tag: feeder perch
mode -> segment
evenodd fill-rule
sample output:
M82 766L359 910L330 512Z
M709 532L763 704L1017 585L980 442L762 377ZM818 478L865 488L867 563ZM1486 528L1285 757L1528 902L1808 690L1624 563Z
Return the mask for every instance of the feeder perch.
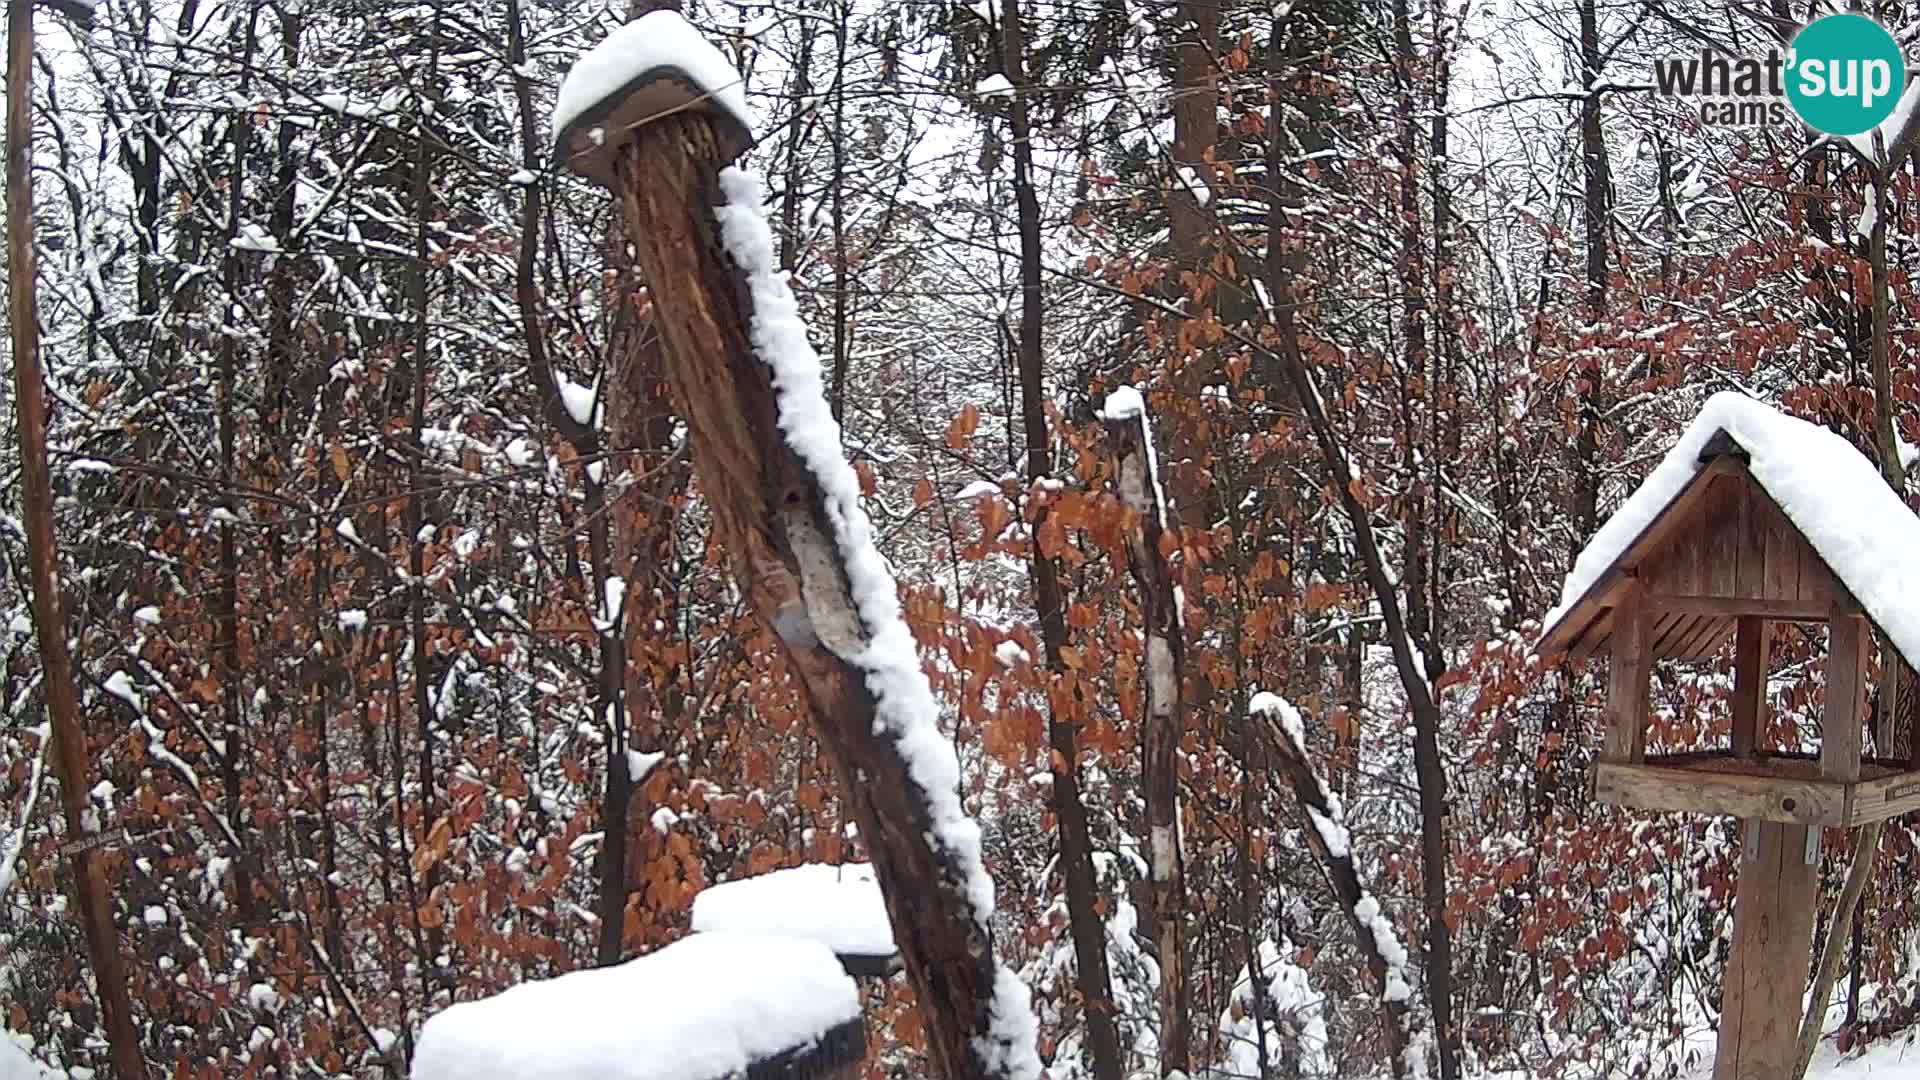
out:
M694 932L746 933L797 937L818 942L833 950L848 975L884 979L899 970L899 959L884 898L870 864L808 864L710 886L695 897L690 921Z
M1920 658L1920 617L1907 609L1920 590L1920 524L1874 467L1839 436L1738 395L1725 392L1712 398L1676 448L1597 534L1578 560L1536 650L1541 656L1610 657L1603 744L1594 771L1594 793L1601 802L1644 810L1730 815L1744 819L1744 849L1714 1079L1784 1076L1791 1061L1808 967L1821 827L1853 828L1920 808L1920 761L1862 758L1870 642L1880 629L1898 654L1881 657L1886 672ZM1731 638L1735 657L1731 736L1724 748L1662 755L1646 753L1652 663L1716 658ZM1774 623L1824 624L1828 629L1825 706L1817 755L1766 746L1768 642Z
M620 27L574 63L562 85L552 118L556 154L576 173L606 187L616 187L615 160L640 129L667 116L697 110L711 119L724 157L732 161L755 143L740 77L726 57L674 11L662 9Z
M411 1080L852 1080L862 1069L868 1047L857 988L828 947L803 939L704 932L624 963L521 984L492 997L455 1004L432 1017L422 1030L412 1063Z

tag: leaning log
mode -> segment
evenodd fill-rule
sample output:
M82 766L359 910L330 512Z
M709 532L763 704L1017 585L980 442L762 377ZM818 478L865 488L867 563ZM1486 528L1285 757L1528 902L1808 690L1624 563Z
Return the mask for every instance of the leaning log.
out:
M752 610L778 641L823 746L841 777L846 809L859 830L882 888L904 968L916 992L934 1071L949 1077L1031 1077L1040 1071L1024 985L992 959L992 886L981 860L978 829L959 806L956 752L937 728L938 711L900 612L894 581L874 546L856 481L821 389L820 372L784 277L776 273L757 179L727 165L741 150L741 108L730 106L724 60L671 12L655 12L615 32L612 52L580 61L608 99L562 89L555 134L577 173L610 177L620 210L651 294L670 387L689 430L692 462L719 543ZM670 54L656 82L633 57Z

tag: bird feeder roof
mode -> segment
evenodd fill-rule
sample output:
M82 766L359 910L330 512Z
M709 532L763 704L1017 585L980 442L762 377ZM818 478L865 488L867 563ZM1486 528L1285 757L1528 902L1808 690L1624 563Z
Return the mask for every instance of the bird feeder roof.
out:
M798 937L822 943L834 951L852 975L884 975L891 969L897 950L886 904L870 864L807 864L709 886L694 898L691 925L696 932L738 932Z
M563 80L551 118L556 155L577 173L611 187L614 181L612 161L638 128L672 113L695 109L711 116L727 158L737 157L755 142L741 75L727 57L674 10L656 10L618 28L576 61Z
M1839 435L1736 392L1714 394L1665 458L1597 532L1579 556L1563 587L1560 603L1543 618L1545 630L1535 650L1547 656L1577 645L1589 652L1606 634L1611 598L1622 580L1673 542L1677 531L1737 529L1736 521L1703 509L1702 493L1731 467L1757 485L1756 499L1783 516L1794 537L1892 643L1909 665L1920 666L1920 606L1911 601L1920 595L1920 522L1882 478L1878 469ZM1694 641L1709 640L1720 627L1708 626Z

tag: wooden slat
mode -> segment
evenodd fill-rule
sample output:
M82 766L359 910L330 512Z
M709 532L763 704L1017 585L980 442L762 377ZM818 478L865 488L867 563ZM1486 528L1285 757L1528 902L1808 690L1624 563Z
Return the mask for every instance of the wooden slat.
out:
M1729 636L1733 634L1737 620L1734 616L1705 619L1691 636L1680 643L1675 656L1684 659L1698 659L1715 657L1720 653L1721 647Z
M1551 626L1546 629L1535 649L1543 655L1550 655L1568 647L1571 631L1588 624L1594 610L1615 603L1610 591L1620 588L1624 572L1633 571L1650 556L1657 553L1685 525L1713 479L1739 467L1737 461L1723 466L1728 459L1720 459L1700 471L1625 550L1614 566L1619 573L1604 575Z
M1706 595L1677 595L1649 592L1645 599L1647 606L1657 612L1683 612L1729 616L1754 615L1777 621L1806 622L1825 622L1831 611L1830 603L1816 607L1802 604L1796 597L1785 599L1727 597Z
M1822 775L1851 782L1859 777L1863 732L1868 633L1864 619L1837 611L1830 621L1829 654L1826 670L1826 701L1823 715L1820 760Z
M1638 580L1631 580L1616 610L1612 646L1607 707L1607 726L1602 752L1604 761L1639 762L1644 756L1651 654L1649 646L1648 614L1642 602L1642 588Z
M1747 852L1736 894L1732 948L1725 979L1713 1080L1766 1080L1793 1075L1803 989L1809 969L1812 925L1817 903L1817 865L1808 865L1806 826L1764 822L1747 834L1757 841L1758 850Z
M1735 683L1732 704L1732 752L1736 757L1751 758L1765 729L1766 683L1768 664L1770 629L1765 620L1755 617L1741 617L1737 624L1735 654Z
M1857 826L1902 815L1920 809L1920 771L1906 771L1892 776L1862 781L1857 786L1849 807L1848 826Z
M1737 577L1737 595L1748 600L1760 600L1767 597L1765 576L1766 558L1766 509L1759 504L1758 484L1749 477L1738 486L1739 516Z
M1799 535L1768 498L1755 508L1763 519L1766 549L1765 581L1764 596L1773 600L1798 602L1799 594L1798 578L1800 562L1800 548L1804 543Z
M1744 474L1718 477L1691 533L1698 538L1696 545L1701 551L1701 594L1732 597L1737 595L1737 567L1740 545L1740 526L1739 515L1740 489L1748 483Z
M1595 796L1602 801L1619 806L1658 811L1725 815L1787 823L1840 826L1848 821L1850 785L1843 782L1814 778L1802 779L1666 765L1632 763L1603 760L1595 766Z
M1575 662L1583 662L1609 644L1614 620L1614 609L1609 608L1602 611L1589 625L1588 629L1576 639L1568 654L1569 659Z
M1649 639L1651 656L1664 657L1673 655L1681 640L1695 631L1708 617L1677 612L1663 617L1649 613L1649 624L1653 631Z

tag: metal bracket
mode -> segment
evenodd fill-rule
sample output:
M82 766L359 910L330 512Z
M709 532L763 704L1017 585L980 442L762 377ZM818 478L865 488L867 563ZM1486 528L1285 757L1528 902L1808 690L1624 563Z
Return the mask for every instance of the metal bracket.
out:
M1809 825L1807 829L1804 854L1805 864L1811 866L1817 866L1820 860L1820 852L1822 828L1817 825Z

